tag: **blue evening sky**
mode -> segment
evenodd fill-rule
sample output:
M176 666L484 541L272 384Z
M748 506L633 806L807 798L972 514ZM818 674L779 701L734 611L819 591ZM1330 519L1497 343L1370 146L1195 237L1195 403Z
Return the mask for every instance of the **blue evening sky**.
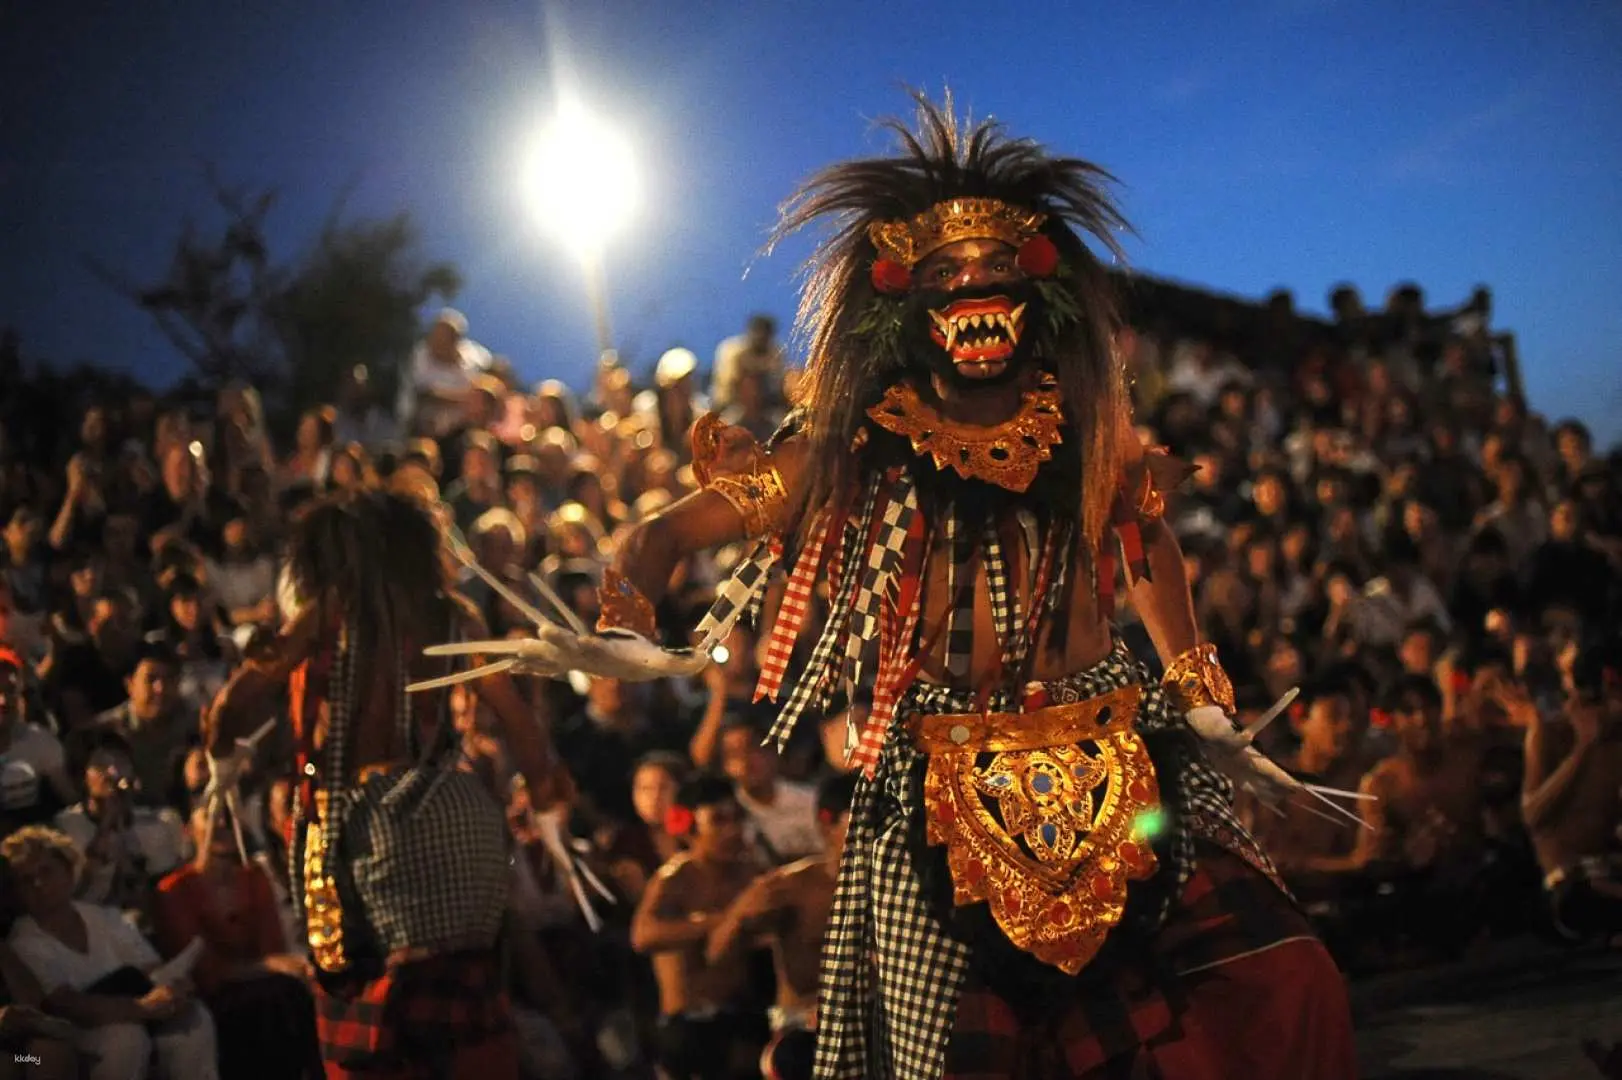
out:
M146 321L82 268L87 253L139 274L158 274L180 221L208 207L198 162L212 160L229 180L283 189L273 237L285 253L303 245L346 187L353 214L413 211L430 252L460 265L473 333L531 377L583 378L595 350L578 271L525 212L518 151L548 109L560 53L586 97L632 132L643 171L644 206L634 229L610 251L611 299L620 344L644 365L669 345L687 344L703 358L755 308L790 316L796 250L750 265L779 200L812 168L879 147L870 120L905 106L901 85L951 86L972 110L1111 168L1141 239L1130 248L1134 264L1155 273L1257 298L1280 284L1318 312L1331 285L1348 279L1377 304L1396 281L1415 279L1439 305L1461 302L1477 282L1494 288L1497 325L1517 331L1533 407L1552 416L1580 415L1608 442L1622 433L1622 6L1577 0L1431 0L1425 3L1299 0L1163 3L683 2L480 0L219 3L214 0L70 0L0 6L0 323L19 327L30 354L131 367L163 384L183 365Z

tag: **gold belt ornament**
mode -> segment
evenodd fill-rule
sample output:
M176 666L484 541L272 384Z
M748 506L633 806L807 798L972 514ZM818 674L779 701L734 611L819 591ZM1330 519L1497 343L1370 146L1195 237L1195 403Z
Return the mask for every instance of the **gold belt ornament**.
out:
M1128 881L1150 878L1157 864L1148 839L1159 803L1158 783L1144 741L1133 729L1142 691L1131 685L1083 702L1048 707L1023 714L916 715L909 721L918 747L929 755L924 794L928 843L945 846L957 906L983 901L1011 944L1072 975L1092 960L1124 913Z
M303 877L306 930L313 960L321 970L331 973L341 972L348 967L343 931L343 912L335 879L325 866L323 829L328 820L329 809L327 791L316 791L315 796L316 818L307 823L304 844L304 868Z

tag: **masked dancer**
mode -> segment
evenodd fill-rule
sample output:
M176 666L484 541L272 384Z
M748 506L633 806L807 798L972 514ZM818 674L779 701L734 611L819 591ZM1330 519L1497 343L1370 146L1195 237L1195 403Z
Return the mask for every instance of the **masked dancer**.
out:
M446 674L446 662L422 658L423 645L484 635L476 611L456 594L441 530L428 506L408 494L367 491L322 499L297 521L290 545L288 625L266 653L244 665L216 700L205 736L211 755L222 764L285 690L289 696L297 744L298 790L291 850L296 914L308 937L327 1077L476 1077L483 1080L518 1077L517 1049L495 947L509 892L509 839L503 811L472 773L455 770L458 746L443 689L408 697L407 683ZM567 800L570 787L544 731L509 681L497 675L476 685L540 810Z
M703 488L629 533L604 581L599 635L575 651L581 661L647 662L657 605L680 561L699 549L750 540L755 544L699 629L705 643L758 602L775 563L788 570L784 598L771 628L757 694L777 699L818 585L827 584L829 609L771 732L780 746L803 714L848 708L850 763L860 770L825 946L818 1009L815 1075L824 1080L1028 1077L1339 1080L1355 1070L1347 997L1338 971L1231 808L1236 780L1272 801L1303 788L1253 749L1234 719L1233 687L1195 621L1183 556L1163 516L1166 495L1188 471L1135 436L1106 269L1082 237L1117 255L1124 222L1106 192L1107 174L984 123L971 127L920 97L917 126L895 122L896 156L838 164L813 177L786 209L780 236L819 222L831 231L812 258L799 318L810 349L795 414L766 447L708 417L694 427L695 471ZM1158 680L1113 632L1118 574L1164 665ZM558 633L514 651L553 671Z

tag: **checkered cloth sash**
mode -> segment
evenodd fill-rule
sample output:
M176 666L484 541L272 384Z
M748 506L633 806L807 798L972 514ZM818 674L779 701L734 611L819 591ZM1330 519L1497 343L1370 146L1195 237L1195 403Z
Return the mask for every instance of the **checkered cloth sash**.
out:
M770 573L780 557L782 549L780 541L774 537L760 540L742 560L734 571L718 590L717 597L698 625L697 632L702 641L701 648L707 648L719 643L729 634L739 618L758 611L758 605L763 600Z
M968 678L973 654L975 547L973 536L960 517L954 503L946 511L945 534L948 549L947 594L951 598L945 646L945 666L949 675L960 683Z
M829 511L820 511L809 532L808 539L796 560L785 587L768 642L754 696L754 701L778 699L783 681L812 602L817 573L821 567L827 538L838 525Z
M767 736L767 742L784 749L798 719L813 700L825 700L827 684L850 618L858 571L863 565L850 549L864 542L870 533L875 507L883 478L875 475L868 486L859 514L848 522L839 546L848 550L835 556L841 571L832 594L829 615L819 639L805 668Z
M869 775L874 771L901 692L916 670L909 655L912 650L921 609L922 569L928 546L923 514L915 514L905 540L903 568L891 580L898 583L892 603L884 605L881 621L879 666L875 679L873 703L853 751L848 755L847 764Z
M914 816L923 812L917 752L903 722L910 711L938 714L968 712L978 706L976 691L915 682L903 691L902 704L883 744L875 775L859 777L852 806L851 822L825 941L815 1075L819 1080L937 1080L943 1073L958 997L971 963L970 947L942 928L924 895L909 851ZM1174 896L1192 877L1195 867L1192 817L1214 820L1221 828L1199 830L1224 835L1252 865L1269 865L1233 814L1231 785L1204 761L1197 738L1166 739L1179 750L1161 784L1171 823L1170 856L1179 889L1169 892L1158 910L1143 913L1153 926L1163 921ZM1089 699L1127 684L1142 686L1138 730L1166 734L1184 725L1146 669L1118 642L1108 657L1086 672L1043 684L1043 698L1055 704ZM1017 694L998 687L984 705L999 712L1020 708Z

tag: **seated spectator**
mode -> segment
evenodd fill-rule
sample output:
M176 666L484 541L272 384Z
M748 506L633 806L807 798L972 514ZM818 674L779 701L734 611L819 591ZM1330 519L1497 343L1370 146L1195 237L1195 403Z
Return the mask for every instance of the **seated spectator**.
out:
M1308 781L1343 790L1356 790L1368 768L1371 759L1366 747L1367 715L1356 712L1352 687L1343 676L1323 678L1307 689L1290 714L1289 724L1301 741L1292 761L1285 760L1292 773ZM1325 808L1314 799L1298 796L1279 814L1268 811L1249 796L1241 796L1241 813L1287 880L1310 898L1335 891L1313 873L1320 865L1331 865L1351 854L1357 840L1358 828L1344 820L1324 816Z
M208 575L215 600L225 614L225 621L229 627L267 625L276 621L275 593L277 570L274 559L260 550L258 540L248 520L243 516L226 523L223 532L223 550L220 560L209 562Z
M444 500L453 510L458 527L465 531L470 530L481 516L492 509L502 507L504 494L501 475L499 450L494 440L487 432L476 430L468 433L462 451L459 478L445 490Z
M639 759L632 772L631 798L637 820L615 829L603 855L615 882L632 904L639 901L649 881L660 867L674 858L681 848L681 839L670 832L670 810L674 807L677 793L690 771L686 760L677 754L666 751L649 754Z
M32 972L7 945L0 943L0 1079L15 1080L43 1078L50 1080L78 1080L81 1074L76 1047L76 1031L70 1023L42 1012L43 991Z
M97 719L101 725L117 731L129 745L134 768L134 800L144 806L163 806L173 762L197 732L196 708L188 709L179 692L178 667L174 653L166 643L158 639L141 645L133 668L125 683L129 698Z
M148 1062L155 1057L160 1075L175 1080L215 1080L218 1076L215 1030L208 1010L193 997L187 979L153 985L161 959L151 944L113 909L73 900L82 857L68 838L48 828L30 826L0 842L0 855L7 860L23 912L10 931L10 946L43 987L45 1008L75 1024L79 1052L95 1059L89 1070L90 1080L125 1080L146 1075Z
M821 837L817 827L815 790L780 778L777 750L763 744L765 732L747 721L735 720L723 727L718 748L723 773L734 784L736 801L743 809L756 842L772 864L781 864L821 852Z
M753 942L765 942L771 948L777 980L775 1002L769 1016L773 1040L763 1059L763 1071L779 1080L811 1076L815 1023L822 945L832 905L855 786L853 773L827 778L817 790L817 819L824 851L760 875L731 905L707 941L706 960L715 965Z
M202 951L191 972L200 1000L207 1006L220 1033L220 1071L225 1078L253 1076L299 1077L319 1072L313 1000L304 982L304 961L289 952L275 894L271 882L255 863L242 863L229 815L223 812L214 820L210 838L208 808L199 806L189 821L196 858L167 876L159 886L154 913L154 941L165 958L177 956L195 940L202 941Z
M490 367L493 358L487 350L467 337L467 319L459 312L445 308L413 352L408 375L401 382L398 412L402 422L412 433L437 438L449 436L464 424L472 402L476 377Z
M1350 854L1312 859L1308 868L1327 873L1373 874L1394 884L1398 907L1393 919L1419 948L1454 955L1473 939L1480 925L1480 898L1476 894L1483 853L1479 746L1467 737L1449 737L1443 730L1441 694L1432 680L1410 676L1398 684L1389 709L1397 740L1397 752L1366 773L1359 790L1370 797L1358 804L1365 823Z
M84 863L77 875L80 900L144 914L150 911L152 889L158 879L181 863L184 841L179 817L172 810L157 810L136 801L132 779L133 769L128 742L116 731L104 728L79 733L74 739L74 758L83 779L84 800L56 815L55 827L73 843Z
M1586 626L1597 629L1605 625L1615 614L1619 581L1618 574L1591 535L1578 502L1570 498L1557 501L1549 515L1549 539L1534 550L1527 567L1525 593L1528 603L1544 608L1557 605L1579 612Z
M784 367L784 350L776 338L776 321L769 316L758 314L750 317L745 333L723 340L716 348L712 373L711 395L716 407L724 408L734 403L738 379L745 371L763 376L763 385L776 388L782 382Z
M76 787L69 777L63 745L49 729L29 720L24 679L25 663L14 651L0 645L0 820L6 832L23 825L42 823L77 799Z
M1573 940L1608 937L1622 945L1622 686L1614 669L1592 651L1578 661L1573 692L1561 717L1545 719L1528 696L1517 702L1526 726L1525 771L1522 787L1522 814L1535 848L1557 929Z
M334 438L337 445L348 446L354 445L374 454L398 438L399 428L396 418L375 399L367 366L358 363L347 370L338 387L334 424Z
M4 546L0 550L0 575L5 579L12 605L12 632L21 651L33 652L33 643L42 641L43 628L48 612L48 602L51 585L47 549L43 543L44 523L31 507L24 505L14 510L3 531Z
M201 444L175 443L162 456L162 485L142 499L139 509L140 525L154 555L168 539L180 539L209 554L217 554L220 549L220 537L225 523L241 514L242 510L235 500L210 482L201 462Z
M66 731L79 727L128 698L127 679L134 668L141 640L137 623L135 598L126 590L106 589L90 606L90 616L82 634L67 626L55 627L46 660L40 666L39 675L46 684L48 697Z
M761 869L751 857L743 830L744 816L728 780L707 774L687 781L676 800L691 845L660 868L646 891L631 923L631 942L636 951L651 957L659 989L658 1065L671 1080L707 1080L751 1076L768 1037L764 1014L747 999L747 964L734 952L711 964L706 945L736 899L748 888Z

